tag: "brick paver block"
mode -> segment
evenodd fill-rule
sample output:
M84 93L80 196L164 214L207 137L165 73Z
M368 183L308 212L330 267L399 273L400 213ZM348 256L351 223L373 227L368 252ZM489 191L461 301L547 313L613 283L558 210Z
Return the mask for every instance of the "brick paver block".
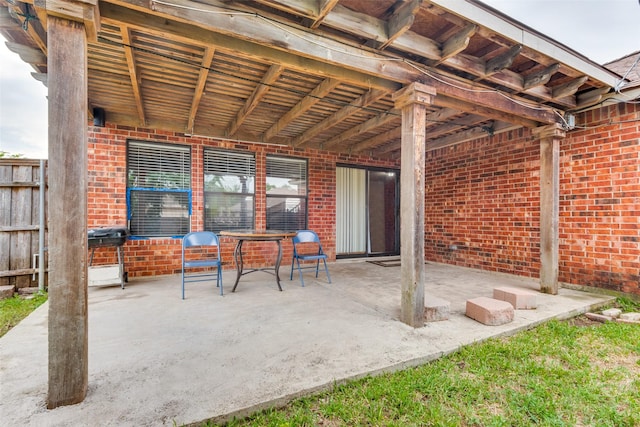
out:
M430 296L425 296L425 303L424 320L427 322L431 322L447 320L449 319L450 307L450 302L438 297Z
M0 286L0 299L7 299L13 297L14 293L14 289L15 290L13 285L3 285L5 286Z
M510 287L499 287L493 289L493 298L511 303L514 309L537 309L537 299L535 293L523 289Z
M486 325L496 326L508 323L514 320L514 309L511 303L504 301L486 297L479 297L466 301L466 315L475 320Z

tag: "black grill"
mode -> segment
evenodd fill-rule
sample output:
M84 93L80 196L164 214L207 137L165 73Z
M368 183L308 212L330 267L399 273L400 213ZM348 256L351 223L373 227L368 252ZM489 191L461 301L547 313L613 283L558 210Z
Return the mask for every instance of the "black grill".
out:
M111 227L105 228L88 229L88 248L109 247L115 247L122 246L128 238L129 234L128 229L124 227Z
M92 264L95 248L110 247L116 248L119 270L119 277L121 288L124 289L124 283L128 281L128 276L125 270L124 261L123 247L122 247L127 240L129 235L129 230L125 227L119 227L106 227L91 229L88 230L88 248L91 249L91 254L89 260L89 266L93 265Z

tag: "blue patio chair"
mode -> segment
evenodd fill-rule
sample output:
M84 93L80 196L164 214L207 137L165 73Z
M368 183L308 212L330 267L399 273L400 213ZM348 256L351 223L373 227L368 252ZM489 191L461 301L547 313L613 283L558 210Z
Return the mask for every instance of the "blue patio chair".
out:
M185 283L204 281L210 280L215 277L216 281L216 286L220 288L220 295L223 295L222 274L222 263L220 253L219 239L213 232L205 231L199 232L192 232L185 235L182 242L182 299L185 299ZM194 258L195 254L188 248L200 248L199 258ZM187 274L186 269L197 269L199 271ZM212 268L216 269L215 273Z
M303 269L315 268L316 272L315 278L318 277L320 259L323 261L326 274L329 284L331 280L326 261L327 256L324 252L319 238L315 232L310 230L300 230L292 240L293 244L293 254L291 267L290 280L292 280L294 269L298 269L300 277L301 284L304 288ZM300 261L316 261L315 266L301 266Z

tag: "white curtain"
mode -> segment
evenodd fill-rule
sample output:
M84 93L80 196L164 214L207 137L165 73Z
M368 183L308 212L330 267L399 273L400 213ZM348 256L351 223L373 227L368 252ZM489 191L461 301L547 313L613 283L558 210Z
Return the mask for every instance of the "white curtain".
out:
M336 170L336 228L337 232L336 247L337 254L349 254L364 253L366 249L366 173L364 169L337 167Z

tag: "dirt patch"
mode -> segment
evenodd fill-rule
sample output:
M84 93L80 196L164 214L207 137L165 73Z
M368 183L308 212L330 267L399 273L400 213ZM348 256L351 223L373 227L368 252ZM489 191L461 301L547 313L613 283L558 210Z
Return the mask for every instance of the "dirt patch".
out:
M567 320L568 324L578 327L594 327L602 325L604 323L590 319L583 315L578 316Z

